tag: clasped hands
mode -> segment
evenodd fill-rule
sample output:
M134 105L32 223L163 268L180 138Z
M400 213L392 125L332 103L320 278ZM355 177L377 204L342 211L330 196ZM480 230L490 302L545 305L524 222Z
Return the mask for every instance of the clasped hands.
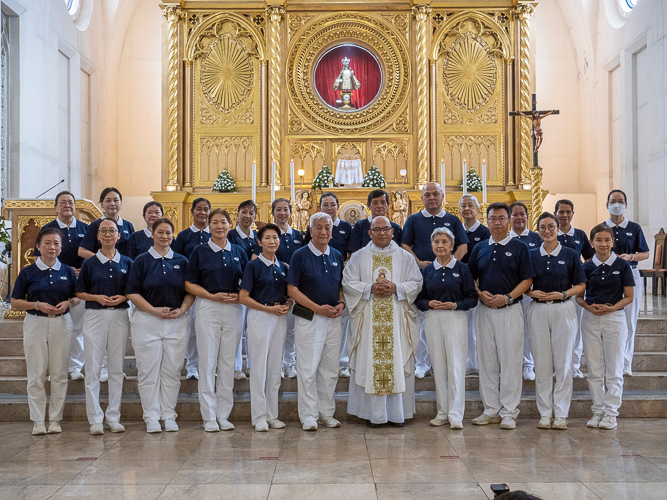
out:
M443 302L435 300L431 300L428 304L431 309L438 310L452 310L456 309L456 304L453 302Z
M314 312L322 316L330 318L337 318L341 316L344 309L344 304L340 303L334 307L327 304L319 306Z
M283 316L287 314L291 309L293 304L293 300L289 299L285 305L276 304L272 306L268 306L268 312L277 316Z
M479 298L487 307L495 309L508 305L507 302L507 298L505 295L499 294L494 295L489 292L485 291L479 291Z
M49 316L54 316L59 314L63 314L70 306L70 300L59 302L55 307L45 302L40 302L36 305L35 309Z
M211 300L217 302L229 304L235 303L239 303L239 293L230 293L218 292L220 293L211 294Z
M104 295L96 295L96 301L100 304L105 307L113 307L122 303L127 300L125 295L120 295L108 296Z
M371 287L371 294L372 294L379 298L386 298L397 293L396 286L393 282L389 281L375 282Z
M545 292L538 290L533 290L531 293L531 297L541 302L551 301L558 300L563 300L563 293L554 291L555 292Z

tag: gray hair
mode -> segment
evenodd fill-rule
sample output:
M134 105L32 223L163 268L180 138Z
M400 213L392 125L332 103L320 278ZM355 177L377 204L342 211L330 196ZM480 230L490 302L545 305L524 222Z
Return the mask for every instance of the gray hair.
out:
M443 235L447 236L450 240L453 245L455 242L455 237L454 235L448 228L444 227L439 227L441 228L437 228L432 232L431 237L431 242L433 242L438 235Z
M480 204L478 199L474 195L470 194L465 194L467 195L462 196L459 201L458 204L459 209L461 209L461 207L462 203L465 198L469 198L472 199L478 209L480 208Z
M333 221L329 214L322 212L317 212L311 216L309 221L310 227L314 227L314 223L319 220L322 219L327 219L330 225L333 226Z
M428 182L427 184L426 182L422 188L422 195L424 195L425 194L427 185L432 183L433 184L435 185L438 191L444 194L444 191L442 187L439 183L435 182Z

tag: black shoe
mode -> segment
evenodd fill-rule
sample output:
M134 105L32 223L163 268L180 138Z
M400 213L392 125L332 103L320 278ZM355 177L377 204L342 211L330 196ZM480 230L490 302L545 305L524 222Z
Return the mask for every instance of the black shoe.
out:
M393 422L389 421L388 423L393 427L404 427L404 423L402 422Z
M369 420L366 421L366 426L370 428L379 428L383 425L381 424L373 423Z

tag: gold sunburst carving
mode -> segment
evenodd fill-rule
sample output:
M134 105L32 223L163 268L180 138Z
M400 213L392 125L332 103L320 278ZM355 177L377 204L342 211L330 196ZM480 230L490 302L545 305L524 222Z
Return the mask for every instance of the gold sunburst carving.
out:
M203 93L210 104L220 111L228 113L237 109L243 104L250 94L253 86L253 69L252 62L243 45L236 39L225 36L212 44L209 52L202 61L200 79Z
M457 39L449 53L444 66L444 77L445 91L448 97L458 108L469 113L476 111L487 103L495 90L497 79L497 64L493 57L487 52L484 41L473 33L469 32Z

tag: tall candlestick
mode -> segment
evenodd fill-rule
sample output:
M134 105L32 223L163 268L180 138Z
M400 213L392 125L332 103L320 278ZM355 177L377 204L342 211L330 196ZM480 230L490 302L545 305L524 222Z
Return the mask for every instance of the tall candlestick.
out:
M443 189L444 191L445 181L445 165L444 160L441 160L440 165L440 182Z
M256 163L254 160L252 163L252 201L256 203L256 172L257 174L256 167Z
M291 202L295 204L295 176L294 163L293 158L290 163L290 171L291 193Z
M467 163L465 159L463 159L463 164L462 168L463 172L462 182L462 186L463 196L467 195Z
M486 160L484 159L482 163L482 176L483 198L483 203L486 204L487 202L487 169Z
M272 162L271 183L270 187L271 193L271 200L272 204L275 199L275 184L276 170L276 166L275 162Z

